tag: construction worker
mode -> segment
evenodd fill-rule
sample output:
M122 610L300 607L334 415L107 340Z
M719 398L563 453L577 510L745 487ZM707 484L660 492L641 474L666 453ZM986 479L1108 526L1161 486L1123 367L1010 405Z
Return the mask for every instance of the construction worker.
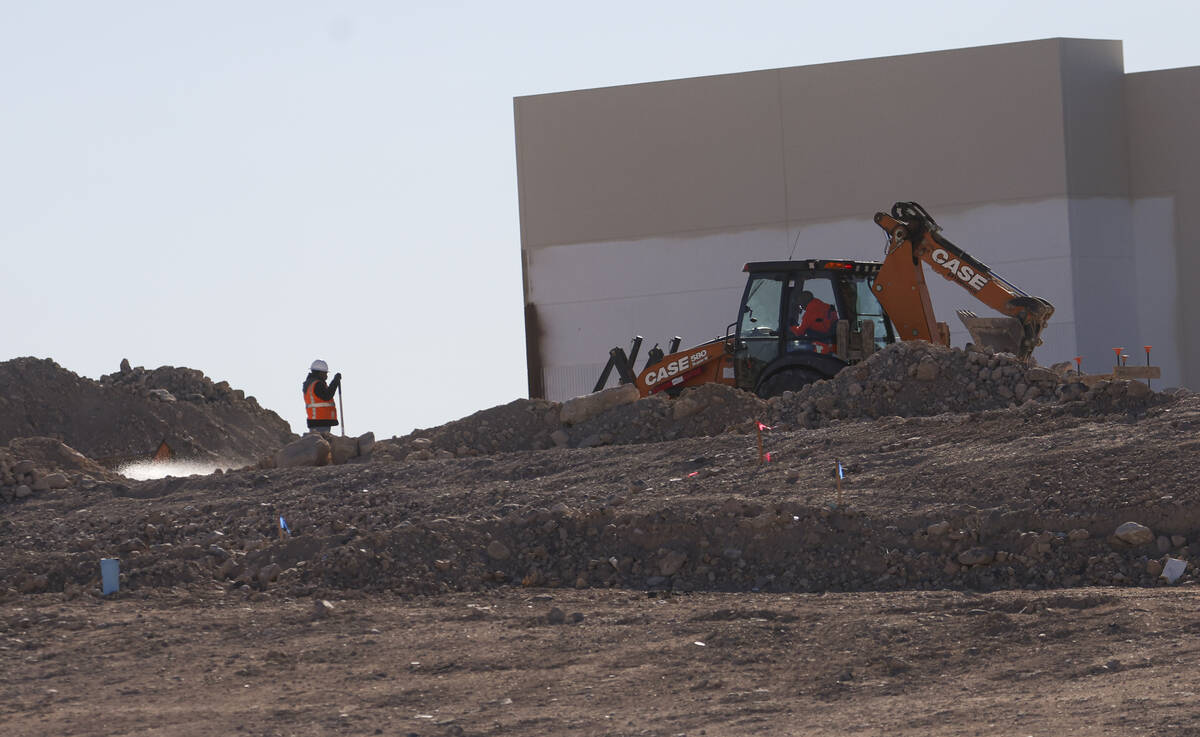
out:
M797 301L798 309L802 312L802 316L798 316L798 324L791 327L793 333L798 339L824 343L830 343L834 341L836 330L837 312L834 307L815 297L811 291L805 290L800 293Z
M335 395L340 386L341 373L335 374L332 381L326 384L329 367L324 360L316 359L312 364L303 385L303 392L306 408L307 426L311 432L323 432L338 424Z

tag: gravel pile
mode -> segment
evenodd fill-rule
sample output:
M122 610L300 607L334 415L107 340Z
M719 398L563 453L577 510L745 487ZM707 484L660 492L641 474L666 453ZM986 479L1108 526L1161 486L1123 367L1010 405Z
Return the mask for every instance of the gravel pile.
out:
M379 442L375 450L376 458L386 460L427 460L445 458L466 458L505 452L651 443L714 435L729 431L746 432L753 430L755 421L767 417L767 404L754 395L723 385L711 384L687 390L675 400L659 395L620 405L576 424L561 423L561 404L544 400L518 400L479 412L436 428L419 430L408 436Z
M513 508L502 516L484 514L408 520L396 509L387 525L377 515L333 500L334 509L310 510L288 519L295 535L279 541L273 511L247 508L236 520L204 504L167 508L132 519L83 519L55 532L72 540L66 549L52 554L21 551L12 556L3 577L19 593L68 590L91 583L99 555L121 556L127 584L137 589L214 580L255 591L278 590L292 596L344 596L350 591L388 591L407 595L481 589L505 583L533 587L614 587L680 591L838 591L967 588L978 590L1067 587L1086 585L1156 585L1169 558L1194 559L1200 554L1200 539L1181 534L1156 534L1146 525L1094 518L1081 527L1028 529L1016 513L985 512L942 518L875 519L857 512L793 503L763 504L732 497L716 508L624 511L612 503ZM1125 527L1136 527L1140 535L1126 539L1118 533ZM1197 581L1194 565L1178 581Z
M1142 381L1101 381L1089 387L1064 364L1052 369L1024 364L1011 355L959 349L915 341L892 344L861 363L848 368L829 380L817 382L796 393L789 392L772 401L772 418L784 426L815 428L834 420L895 416L910 417L935 415L949 412L964 413L1009 408L1038 403L1071 405L1067 410L1094 414L1143 413L1150 407L1169 400L1170 394L1156 393Z
M145 396L167 402L179 401L196 402L245 401L257 405L255 397L247 397L242 390L234 389L225 381L215 383L198 370L189 368L165 366L150 370L140 367L131 367L126 359L118 372L101 376L99 382L102 386L127 388Z
M197 370L166 366L151 370L130 367L128 361L123 361L119 372L102 377L100 381L81 377L49 359L20 358L0 363L0 443L27 437L52 437L110 468L127 461L148 459L165 440L180 460L218 460L251 463L274 452L295 437L286 421L224 382L213 382Z
M751 432L754 428L754 422L767 418L767 403L752 394L719 384L708 384L684 391L678 398L672 399L660 394L617 407L596 417L564 430L569 447L586 447L663 442L686 438L716 435L726 432Z
M562 405L544 400L517 400L441 426L383 442L377 450L380 458L391 460L422 460L472 457L505 452L667 442L684 438L753 432L759 420L781 429L816 428L838 420L914 417L1052 405L1062 412L1087 415L1140 414L1173 398L1178 392L1155 392L1139 381L1098 381L1089 386L1065 365L1048 368L1028 365L1007 354L949 348L922 342L895 343L830 379L767 401L725 385L711 384L689 389L673 400L662 394L618 405L576 424L562 422Z
M94 489L98 484L120 480L119 475L53 438L35 437L14 439L7 447L0 447L0 503L10 503L34 496L70 488Z

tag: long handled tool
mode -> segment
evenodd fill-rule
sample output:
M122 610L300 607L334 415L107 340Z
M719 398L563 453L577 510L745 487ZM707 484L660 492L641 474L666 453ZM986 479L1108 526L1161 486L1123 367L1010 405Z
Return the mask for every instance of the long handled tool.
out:
M342 404L342 393L341 384L339 381L338 388L338 413L341 432L341 436L345 437L345 425L344 410Z

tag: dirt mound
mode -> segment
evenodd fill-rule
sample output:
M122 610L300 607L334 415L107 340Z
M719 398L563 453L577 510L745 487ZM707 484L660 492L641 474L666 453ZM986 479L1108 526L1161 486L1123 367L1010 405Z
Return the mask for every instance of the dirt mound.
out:
M120 475L109 470L70 447L53 438L35 437L14 439L7 447L0 447L0 502L10 502L36 494L69 487L93 488L100 482L111 482L120 479Z
M764 440L778 461L758 464L754 438L729 433L656 444L518 452L475 458L372 462L315 468L252 470L98 486L91 490L34 496L9 508L1 527L0 588L27 593L94 584L98 557L121 557L127 585L135 590L214 581L295 596L344 596L356 590L424 594L515 584L543 587L612 587L692 591L834 591L961 588L989 590L1096 585L1157 585L1167 559L1200 560L1200 498L1193 481L1200 472L1200 397L1171 398L1139 418L1054 413L1049 405L922 418L838 421L814 430L772 431ZM840 495L831 476L834 456L848 469ZM1117 534L1129 522L1139 523L1136 538ZM1189 566L1181 581L1196 581L1196 569ZM285 517L291 534L279 535L280 516Z
M1037 403L1064 404L1064 411L1089 414L1138 414L1171 398L1171 394L1155 392L1142 381L1100 381L1089 387L1074 372L1027 365L1008 354L951 348L918 341L893 344L826 381L819 381L797 393L786 393L772 402L772 416L776 421L794 427L818 427L832 420L893 416L908 417L993 410Z
M149 371L123 363L120 371L96 381L78 376L49 359L18 358L0 364L0 443L23 437L52 437L110 468L123 461L149 458L164 440L180 459L222 459L249 462L273 452L295 436L280 416L259 406L256 400L222 382L214 383L198 370L165 366Z
M1200 472L1195 435L1200 425L1200 398L1187 392L1156 393L1135 382L1100 382L1090 388L1068 373L1026 366L1007 357L914 344L887 349L835 378L767 402L728 387L709 384L678 396L628 401L568 425L562 404L521 399L442 426L380 443L369 460L340 467L259 469L141 482L105 480L87 488L57 479L50 491L11 505L0 586L34 592L92 581L97 556L121 556L131 585L152 587L215 579L257 589L282 587L296 595L362 589L423 593L520 583L531 586L609 586L704 590L808 591L943 587L1009 588L1093 584L1153 584L1167 557L1200 557L1200 502L1192 481ZM132 394L167 390L132 368L102 382L104 390ZM25 487L47 476L10 454L8 475ZM763 440L773 462L759 463L754 422L770 413L778 420ZM1137 544L1114 537L1117 528L1131 520L1147 528ZM846 466L845 499L834 490L834 458ZM197 381L196 373L159 370L177 382ZM45 447L41 457L71 458L69 449ZM143 403L186 407L189 400L147 400ZM286 517L292 535L280 536L279 517Z
M383 459L406 460L465 457L554 448L577 448L666 442L686 438L752 432L758 420L784 429L820 427L837 420L927 416L1052 405L1056 412L1085 415L1141 415L1152 407L1171 401L1177 392L1156 392L1138 381L1100 381L1088 384L1068 369L1031 366L1009 355L910 342L891 345L833 378L767 401L725 385L710 384L685 390L674 400L662 394L618 405L573 425L563 421L562 405L542 400L517 400L447 424L381 443L377 451Z
M106 476L112 474L109 470L70 447L54 438L38 437L13 439L6 448L0 448L0 453L12 459L30 459L41 468L54 471L77 472Z
M756 420L764 419L767 414L767 404L754 395L724 385L709 384L686 390L678 398L672 399L660 394L629 404L617 407L571 429L572 447L650 443L716 435L726 432L750 432Z
M436 458L473 457L505 452L650 443L714 435L729 431L749 432L753 427L753 421L766 417L766 403L751 394L724 385L711 384L686 390L676 400L660 395L620 405L576 424L561 422L561 404L542 400L518 400L479 412L436 428L419 430L408 436L381 442L374 451L384 460L428 460Z
M558 427L558 403L541 400L518 399L509 403L480 411L469 416L435 428L418 430L403 439L384 441L374 451L388 458L404 458L415 452L420 459L439 457L469 457L496 453L544 449L555 446L550 434Z

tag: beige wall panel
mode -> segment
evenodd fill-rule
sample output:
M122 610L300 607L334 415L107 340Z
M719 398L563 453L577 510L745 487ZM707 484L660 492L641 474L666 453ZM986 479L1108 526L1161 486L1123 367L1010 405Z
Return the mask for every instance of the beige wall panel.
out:
M643 235L753 226L785 220L777 71L767 71L517 98L514 102L522 223L522 243L527 250L558 244L635 238Z
M1065 158L1060 79L1060 41L1048 40L786 69L781 71L789 218L800 220L852 215L901 199L924 203L976 203L1060 196L1066 191Z
M1062 39L1062 83L1068 187L1070 196L1128 196L1129 175L1124 114L1124 73L1122 45L1120 41Z
M1193 215L1200 210L1200 111L1200 66L1127 75L1125 86L1125 113L1128 127L1132 194L1136 201L1152 198L1170 198L1172 223L1138 220L1137 244L1161 240L1165 232L1173 233L1175 264L1138 255L1139 278L1146 280L1154 273L1164 282L1172 279L1170 272L1175 267L1174 285L1179 298L1173 333L1177 341L1182 385L1200 389L1200 292L1192 286L1193 276L1200 272L1200 219Z
M1136 197L1178 193L1185 190L1194 191L1200 187L1200 148L1197 144L1197 132L1200 128L1200 66L1130 74L1125 76L1125 110L1129 134L1132 194Z

